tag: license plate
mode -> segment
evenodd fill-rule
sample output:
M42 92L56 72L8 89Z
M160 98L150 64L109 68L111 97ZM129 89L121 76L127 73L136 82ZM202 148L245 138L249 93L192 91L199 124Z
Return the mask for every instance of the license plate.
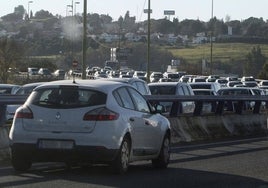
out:
M40 140L38 145L40 149L72 149L74 145L74 142L69 140Z

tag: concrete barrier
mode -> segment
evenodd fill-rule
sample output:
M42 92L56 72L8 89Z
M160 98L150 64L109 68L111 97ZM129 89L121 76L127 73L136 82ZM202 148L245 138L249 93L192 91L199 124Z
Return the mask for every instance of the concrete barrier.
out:
M213 115L203 116L183 116L179 117L169 118L171 125L172 129L171 133L172 133L171 143L175 144L183 142L188 142L210 140L223 138L227 138L244 136L248 136L263 135L267 133L267 114L248 114L240 115L234 114L225 115L217 116ZM9 141L8 138L9 126L0 126L0 161L8 159L10 155Z
M171 124L172 130L172 134L171 143L175 144L181 142L185 142L200 141L217 139L224 138L263 135L267 133L267 114L247 114L243 115L229 114L231 115L213 116L185 116L173 118L169 118Z
M0 162L6 160L8 160L10 157L9 139L8 137L9 129L7 126L6 126L0 126Z

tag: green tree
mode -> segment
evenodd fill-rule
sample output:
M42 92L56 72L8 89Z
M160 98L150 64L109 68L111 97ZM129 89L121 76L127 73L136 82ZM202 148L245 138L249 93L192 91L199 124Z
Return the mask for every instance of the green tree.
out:
M268 78L268 63L265 63L259 75L258 74L258 78L267 80Z
M112 19L113 20L111 16L102 14L100 16L101 21L102 19L103 24L108 24L112 23Z
M154 26L154 30L157 32L164 33L162 34L167 34L174 33L175 30L173 22L169 21L171 20L165 19L160 19L162 20L155 21L153 25Z
M197 32L198 33L204 32L206 28L205 27L204 23L199 20L192 20L186 19L181 22L180 21L179 28L176 29L179 29L179 33L183 35L194 36L195 36Z
M259 46L251 48L253 49L248 53L246 57L247 61L245 64L244 71L244 75L252 76L257 77L257 75L261 72L262 68L264 65L266 61L266 58L262 53L260 46Z
M99 14L95 13L93 14L88 14L88 19L89 25L93 28L92 32L96 34L101 34L102 32L103 27L102 29L103 24L101 19L100 18Z
M14 13L20 16L21 18L22 19L26 11L27 10L25 10L23 5L20 5L14 8Z
M262 28L265 24L265 23L262 18L257 18L251 17L242 22L242 25L244 30L244 34L247 36L261 36Z
M38 19L42 19L53 18L54 17L53 14L52 15L49 11L41 10L39 12L38 10L35 14L35 18Z
M122 29L126 32L133 32L133 31L135 28L135 23L136 19L135 15L134 17L131 17L129 11L127 11L124 17L122 25Z
M227 25L232 27L232 31L233 35L241 35L242 33L242 29L241 22L237 20L233 20L235 21L231 21L227 23Z
M23 48L17 43L14 40L6 38L4 38L0 40L0 79L2 83L7 83L9 78L9 76L8 69L17 67L17 64L22 57L23 55Z

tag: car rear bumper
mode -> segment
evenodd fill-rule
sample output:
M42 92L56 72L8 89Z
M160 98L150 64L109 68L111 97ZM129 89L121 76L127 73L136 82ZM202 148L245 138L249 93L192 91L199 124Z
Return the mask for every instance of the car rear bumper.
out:
M16 153L16 155L25 159L29 159L33 162L71 162L69 161L75 162L79 162L84 163L82 162L95 163L108 163L114 160L118 152L118 149L108 149L104 147L100 146L74 146L74 148L70 149L39 149L37 145L35 144L28 144L16 143L12 145L11 146L11 151Z

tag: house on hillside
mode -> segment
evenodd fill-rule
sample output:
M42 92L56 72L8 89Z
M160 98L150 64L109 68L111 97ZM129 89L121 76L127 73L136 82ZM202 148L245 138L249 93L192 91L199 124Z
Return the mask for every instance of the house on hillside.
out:
M184 44L187 44L189 41L188 35L178 35L177 38L177 40L182 40L180 41Z
M141 41L142 37L141 36L134 33L126 33L125 36L126 40L132 42L136 42Z
M3 37L7 36L7 31L5 30L1 30L0 33L0 38Z
M200 44L204 43L208 41L208 38L204 32L200 33L197 33L195 37L193 37L192 42L194 44Z
M104 40L105 42L109 43L117 41L119 41L119 36L116 34L112 34L104 33L99 36L100 40Z
M167 34L165 38L166 38L166 42L170 44L175 44L177 42L178 38L178 36L176 36L173 34Z

